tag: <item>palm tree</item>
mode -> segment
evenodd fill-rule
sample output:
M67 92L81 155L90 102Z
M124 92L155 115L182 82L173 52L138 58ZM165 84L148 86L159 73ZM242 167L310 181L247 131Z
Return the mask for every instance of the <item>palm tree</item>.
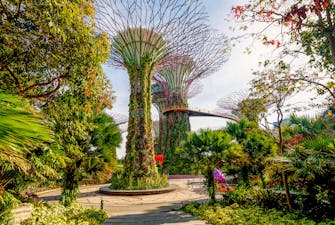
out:
M82 166L87 179L93 179L97 182L106 182L110 177L111 173L115 171L117 166L117 162L116 149L120 144L122 140L121 133L116 124L113 118L104 113L99 113L101 114L97 114L93 120L95 126L94 130L90 134L90 145L85 158Z
M6 94L0 92L0 197L4 192L5 186L10 183L13 178L10 171L17 171L21 173L27 173L31 168L30 162L27 160L26 156L32 153L32 149L40 145L44 142L51 141L51 133L47 126L43 122L41 115L37 113L35 109L26 101L19 97Z
M34 180L57 174L55 170L47 164L45 165L46 160L53 160L48 151L41 151L38 155L36 149L44 149L44 143L51 141L51 132L44 123L41 114L37 113L35 109L25 100L19 97L0 92L0 224L6 223L11 210L19 201L9 192L17 193L17 190L26 184L28 179L34 176ZM48 153L48 157L43 157Z
M220 168L225 165L236 163L236 159L241 159L238 161L242 162L246 157L245 152L244 154L240 145L233 141L232 137L228 133L224 131L202 130L201 129L200 133L191 133L188 137L187 141L183 143L177 151L178 155L184 163L183 162L183 166L188 168L193 167L198 167L206 179L206 184L209 196L211 201L215 201L214 182L213 171L214 173L215 168Z

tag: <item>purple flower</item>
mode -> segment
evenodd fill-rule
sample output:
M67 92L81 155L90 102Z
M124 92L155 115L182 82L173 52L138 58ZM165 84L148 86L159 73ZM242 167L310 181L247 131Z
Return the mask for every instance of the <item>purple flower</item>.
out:
M224 183L226 184L227 182L224 174L223 174L221 170L217 169L215 169L213 174L214 178L214 180L215 180L219 183Z

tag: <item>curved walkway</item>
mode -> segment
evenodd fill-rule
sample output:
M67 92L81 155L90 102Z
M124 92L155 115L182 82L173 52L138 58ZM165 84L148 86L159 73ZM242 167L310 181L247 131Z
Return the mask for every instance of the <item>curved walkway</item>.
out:
M107 184L103 185L85 186L80 186L77 202L88 207L100 208L102 201L103 203L103 207L108 213L109 218L102 224L106 225L110 224L139 225L158 225L162 224L177 225L203 225L207 222L196 220L198 219L180 211L179 210L182 205L190 201L203 201L207 200L207 196L203 186L201 178L191 178L187 179L169 179L170 185L174 185L178 188L172 192L162 194L135 196L112 196L98 193L99 188L110 186ZM49 202L57 202L60 198L60 190L53 190L39 193L38 196L42 199Z

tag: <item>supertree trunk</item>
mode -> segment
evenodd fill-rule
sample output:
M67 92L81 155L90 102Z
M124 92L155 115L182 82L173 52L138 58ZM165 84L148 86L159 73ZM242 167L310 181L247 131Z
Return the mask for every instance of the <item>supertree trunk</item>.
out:
M139 68L135 66L127 68L130 80L130 86L131 86L129 110L128 133L126 147L125 170L124 179L131 185L136 185L136 179L147 178L155 178L158 174L154 159L154 146L152 134L151 104L151 82L154 66L145 63Z
M190 123L188 111L171 111L166 114L165 134L164 153L165 159L164 170L173 175L175 149L178 147L183 140L186 140L188 132L190 132ZM169 102L170 106L178 105L179 107L187 109L188 108L187 99L182 97L181 94L174 93Z
M165 139L165 143L164 147L165 151L165 161L164 168L170 173L168 174L173 174L176 172L173 170L174 166L174 158L176 146L177 148L183 140L186 140L188 132L190 132L191 131L190 126L189 116L188 112L174 111L170 111L172 112L167 113L166 118L167 116L165 130L166 128L165 134L166 132Z

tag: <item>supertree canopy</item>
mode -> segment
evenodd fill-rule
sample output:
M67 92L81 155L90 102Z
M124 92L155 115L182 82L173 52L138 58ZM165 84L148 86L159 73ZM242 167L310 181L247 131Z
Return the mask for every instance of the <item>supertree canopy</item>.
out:
M219 99L216 104L217 104L218 108L215 110L219 113L228 113L233 115L240 116L241 107L241 103L248 97L248 91L246 90L239 90L241 91L237 91L230 93L230 94Z
M197 0L97 0L95 4L97 14L96 19L98 27L110 35L111 47L111 64L115 66L124 68L128 71L130 86L130 99L129 108L128 131L126 147L125 167L124 179L127 186L133 186L140 181L147 180L157 177L157 169L155 165L152 132L151 105L151 86L153 73L156 67L169 64L168 57L181 49L186 49L200 41L199 37L208 30L206 23L207 16L201 3Z
M239 91L233 92L228 95L219 99L217 103L218 108L215 110L219 113L225 113L227 112L235 116L240 117L244 117L250 121L259 122L261 114L265 112L268 106L263 98L256 98L249 94L247 90L243 90Z
M159 140L163 143L160 148L160 152L164 152L165 160L165 165L168 169L172 168L170 163L173 161L174 149L179 145L182 140L186 139L187 134L190 130L190 123L187 109L188 107L188 96L190 92L190 88L194 82L211 74L219 69L228 58L230 51L229 43L225 36L212 32L205 37L203 42L193 46L192 51L184 52L184 49L180 49L176 54L170 56L168 60L169 64L157 70L154 74L153 80L160 86L161 94L165 96L165 100L164 104L160 103L161 107L165 107L165 109L161 109L162 112L167 111L166 109L176 109L166 112L164 120L164 127L165 131L161 130ZM170 174L174 171L169 170Z

